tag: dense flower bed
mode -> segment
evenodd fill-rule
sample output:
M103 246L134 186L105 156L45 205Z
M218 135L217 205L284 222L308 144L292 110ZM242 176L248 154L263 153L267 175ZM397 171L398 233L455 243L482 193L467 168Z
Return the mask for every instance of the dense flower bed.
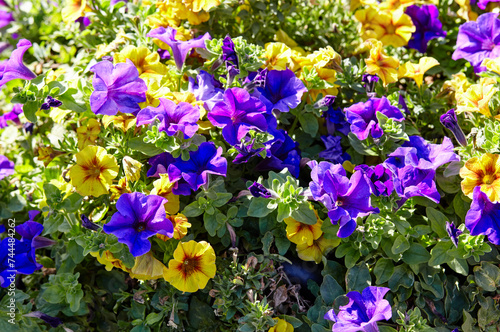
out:
M0 0L0 222L0 331L330 331L467 331L499 331L500 325L500 6L496 0L388 1L362 0L257 1L253 0Z

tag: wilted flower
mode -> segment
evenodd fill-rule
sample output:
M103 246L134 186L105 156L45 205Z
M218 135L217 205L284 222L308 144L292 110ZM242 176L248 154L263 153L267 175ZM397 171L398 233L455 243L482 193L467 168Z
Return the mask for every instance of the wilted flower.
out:
M500 155L497 154L485 153L480 158L474 157L466 161L465 165L460 169L460 175L463 179L461 185L463 193L470 198L473 198L473 192L476 187L480 187L483 192L487 195L492 202L500 201Z
M15 164L6 157L4 155L0 155L0 180L1 180L6 177L11 175L14 174L14 168Z
M398 77L408 77L414 79L418 87L422 86L423 81L423 77L426 71L440 64L435 58L429 57L421 57L418 64L407 62L400 66L398 72Z
M490 242L496 245L500 245L500 226L498 222L500 215L500 203L492 203L485 192L484 193L480 187L475 187L473 193L473 200L470 209L467 213L465 219L465 227L469 230L471 235L483 235L487 236Z
M408 47L415 49L422 53L426 53L428 42L433 39L440 37L445 37L447 33L442 28L442 24L439 19L439 13L438 8L434 5L427 5L425 4L420 7L416 5L412 5L406 8L405 13L411 17L412 21L416 28L416 29L408 43Z
M142 164L138 161L128 156L125 156L122 161L123 168L126 178L128 182L134 182L140 179Z
M97 224L89 220L89 219L85 214L81 214L81 223L83 227L88 229L90 230L97 231L101 228Z
M317 240L314 240L312 245L309 245L305 242L297 245L296 248L298 257L302 260L307 261L313 261L317 264L321 263L323 257L326 253L340 244L340 239L328 239L321 235Z
M376 95L376 93L374 93L376 83L379 81L379 77L377 75L363 74L362 79L366 92L369 97L375 97Z
M18 43L16 49L12 53L9 59L0 63L0 87L11 80L18 79L31 80L37 76L32 72L25 66L23 62L23 58L25 53L32 45L30 41L25 39L21 39Z
M459 144L466 148L467 144L467 141L464 133L458 123L457 117L455 113L454 109L450 109L450 110L442 115L441 114L440 121L443 126L450 130L452 132Z

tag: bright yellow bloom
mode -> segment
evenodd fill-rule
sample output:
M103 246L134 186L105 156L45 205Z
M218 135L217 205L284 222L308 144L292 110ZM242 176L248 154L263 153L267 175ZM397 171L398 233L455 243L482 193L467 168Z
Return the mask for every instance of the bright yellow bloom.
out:
M498 90L493 83L494 83L494 80L486 78L481 78L478 84L474 84L469 87L465 93L456 93L457 105L457 113L464 112L478 112L486 116L491 117L491 113L488 105L490 100L493 96Z
M188 228L192 227L190 222L189 224L187 217L180 213L176 215L168 215L167 213L167 218L171 221L174 227L174 233L173 238L177 240L181 239L187 235ZM156 234L156 236L164 241L168 241L170 238L165 235L160 234Z
M321 261L324 254L328 251L334 248L339 245L340 239L331 240L321 236L319 239L315 240L311 246L306 243L300 244L296 246L297 253L299 258L305 261L315 261L318 265Z
M101 131L99 122L96 119L92 118L88 120L86 125L78 127L77 130L78 144L78 148L81 150L87 146L94 144L98 136Z
M117 115L112 116L104 115L101 120L105 128L106 128L112 123L117 128L123 132L125 132L132 128L136 128L136 117L133 115L129 114L125 114L118 112Z
M147 280L158 279L163 277L163 273L166 268L166 266L152 255L151 252L146 253L146 254L136 257L134 266L130 270L130 277L135 278L141 280Z
M312 246L314 241L318 239L323 233L321 230L322 221L317 214L314 210L317 220L316 224L310 225L299 222L294 219L290 217L283 219L287 225L286 230L286 235L288 239L292 242L296 244L307 244L308 246Z
M461 8L457 11L457 15L461 18L467 21L474 21L477 19L478 15L476 12L472 11L472 6L471 8L470 0L455 0L455 1L460 7Z
M460 175L463 179L461 183L462 190L464 194L471 198L473 195L473 191L476 186L480 186L482 191L489 197L492 202L500 200L500 155L487 153L481 156L481 158L475 157L472 158L467 161L460 171Z
M450 80L445 81L442 88L442 91L449 94L454 93L452 94L459 93L464 93L471 85L466 76L463 72L460 72L460 73L452 75L452 79Z
M174 287L184 292L195 292L199 289L203 289L211 278L215 277L216 271L216 267L215 262L216 256L214 251L210 244L204 241L198 242L192 240L188 242L180 242L174 252L173 259L169 261L168 269L164 269L164 278Z
M113 267L115 267L123 270L124 271L128 272L131 270L125 267L125 266L120 259L114 257L114 255L109 251L105 251L101 254L98 253L100 252L90 252L91 255L97 259L99 263L104 264L107 271L111 271Z
M302 68L306 68L310 70L315 70L320 78L335 86L324 89L310 89L309 94L312 100L316 100L320 92L323 96L328 95L338 95L338 88L334 84L337 80L336 73L342 71L341 65L341 57L332 47L328 46L316 51L300 59L298 65Z
M135 47L131 45L127 45L121 52L114 54L114 62L119 63L126 62L127 58L131 60L139 71L140 78L143 78L153 76L160 76L168 74L168 67L161 63L159 54L156 52L151 52L148 48L144 47Z
M156 13L147 17L146 24L154 28L162 26L164 27L171 26L176 28L181 25L181 20L187 19L191 25L198 25L209 20L210 16L207 11L219 5L220 5L220 0L165 0L156 2L156 6L158 10Z
M377 5L379 3L375 0L351 0L350 3L350 11L353 12L358 8L366 5L373 6L373 5Z
M264 55L266 59L266 64L267 68L277 70L285 70L289 67L292 62L291 58L292 54L292 50L288 46L283 43L277 42L267 43L265 46L265 53Z
M296 51L295 52L301 55L306 55L306 54L305 50L301 47L290 37L286 33L286 32L281 29L279 29L276 33L274 37L275 42L279 42L283 43L293 50L292 51L292 52Z
M179 210L179 196L172 193L172 190L175 184L175 183L169 181L169 176L165 173L166 174L160 174L160 178L152 183L154 187L150 194L153 195L157 195L163 197L167 199L167 203L164 204L165 210L167 214L176 214Z
M69 23L73 22L79 18L83 16L85 11L90 11L90 7L87 6L87 0L68 0L66 5L62 10L62 18L65 23Z
M72 185L76 188L77 192L84 196L89 196L91 195L97 197L108 193L108 191L113 179L117 176L119 168L115 157L108 154L104 148L96 146L86 146L83 150L76 154L76 164L70 168L69 175Z
M427 4L433 4L437 6L439 2L439 0L387 0L380 3L380 8L388 10L395 10L399 8L405 8L411 5L418 4L418 5Z
M488 59L484 59L481 65L486 67L488 71L491 71L496 73L500 75L500 58L491 59L487 58Z
M122 163L125 175L128 182L134 182L140 179L140 172L142 167L142 163L128 156L125 156L122 161Z
M398 74L399 60L393 57L387 55L383 49L383 46L381 42L371 39L366 42L365 44L371 47L370 50L370 55L365 61L367 66L366 73L373 75L378 75L382 81L384 86L387 86L387 84L395 82L398 80Z
M267 331L270 332L294 332L294 330L293 325L287 322L286 320L278 318L274 318L272 319L278 322Z
M110 200L118 200L121 195L127 193L131 193L131 191L128 185L127 181L128 180L124 177L119 180L118 185L111 185L109 191L110 189L111 197L110 195Z
M220 0L183 0L182 2L186 7L189 11L195 12L199 12L202 10L206 12L220 5Z
M130 40L130 38L125 32L122 27L116 36L116 38L109 44L101 44L96 47L96 51L95 56L98 60L99 59L104 56L117 49L120 45L125 43L128 40Z
M400 78L404 77L408 77L414 79L418 87L422 85L424 73L435 66L439 65L439 62L435 59L431 57L421 57L418 64L407 62L399 67L398 74Z

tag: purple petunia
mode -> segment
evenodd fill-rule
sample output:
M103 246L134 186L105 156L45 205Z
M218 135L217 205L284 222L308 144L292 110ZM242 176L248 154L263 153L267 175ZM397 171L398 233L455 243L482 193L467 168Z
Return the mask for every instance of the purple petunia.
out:
M477 7L478 7L482 10L486 10L486 8L489 3L500 2L500 0L476 0ZM473 0L471 0L471 5L473 5Z
M12 111L6 113L0 116L0 129L7 127L8 125L7 121L11 121L15 123L19 124L19 116L23 111L23 105L21 104L14 104Z
M340 144L341 140L341 136L322 136L321 138L326 147L327 148L319 153L319 157L324 158L324 159L333 163L342 163L347 160L350 160L351 158L349 154L343 151L342 147Z
M200 72L195 79L189 76L189 82L188 91L193 93L195 96L197 101L203 101L206 109L210 111L218 101L224 101L223 96L224 92L222 84L218 81L210 74L204 70L200 70Z
M263 131L267 131L267 125L266 120L263 114L266 110L264 104L258 99L252 96L245 90L241 88L232 88L225 91L223 101L217 102L207 116L211 123L216 126L222 128L222 134L224 138L229 144L234 145L240 143L240 141L251 129Z
M126 63L119 63L115 66L109 61L102 61L91 67L90 71L95 73L92 83L94 88L90 98L90 103L91 109L95 114L112 115L116 115L119 111L122 113L133 113L141 110L138 103L145 102L147 87L144 81L139 78L139 72L133 63L128 58Z
M256 95L266 106L267 112L269 113L273 110L277 110L281 112L289 112L290 109L294 109L300 104L302 95L307 91L307 89L302 81L296 77L293 71L287 69L282 71L274 70L267 72L265 87L256 87Z
M266 148L264 147L258 148L254 148L255 140L248 139L246 142L242 142L238 144L237 144L233 147L238 151L238 155L234 158L233 162L234 164L247 163L252 157L260 155L260 153Z
M356 218L359 216L365 216L371 213L379 213L379 209L371 206L370 197L371 194L370 185L362 172L355 172L349 180L346 176L346 172L343 167L339 164L334 165L328 162L320 162L312 161L307 164L312 169L310 186L309 190L314 200L322 203L328 210L328 216L334 224L339 224L340 226L337 236L343 238L350 236L357 227Z
M467 140L463 131L460 126L459 126L457 117L455 113L454 109L450 109L449 111L440 116L440 120L441 124L452 132L459 144L466 148L467 145Z
M116 207L118 211L114 213L109 222L103 226L103 231L108 234L113 234L117 237L119 242L127 245L131 253L134 257L140 256L149 252L151 248L151 244L148 238L156 234L161 234L169 237L173 237L173 227L172 223L166 216L164 205L167 201L165 198L154 195L147 195L138 192L122 194L116 203Z
M175 157L174 159L171 154L165 152L150 158L148 162L151 166L147 173L148 178L149 177L160 177L160 174L164 174L167 173L168 166L175 161Z
M0 87L11 80L18 79L31 80L37 76L32 72L25 66L23 62L23 58L25 53L32 45L31 41L23 39L18 42L17 47L12 53L10 59L1 63L0 64Z
M408 43L408 47L415 49L422 53L426 53L428 42L433 39L446 36L446 32L442 28L442 24L439 19L439 13L438 8L434 5L423 5L420 7L416 5L407 6L405 13L410 16L416 29Z
M152 123L155 119L159 120L158 130L166 132L168 136L173 136L179 132L183 133L185 139L191 138L198 129L197 121L200 119L200 112L198 108L186 102L181 102L177 104L170 100L163 98L159 98L160 105L156 108L148 107L140 111L137 116L137 126Z
M15 20L12 13L6 11L0 10L0 28L2 28L6 26Z
M14 174L14 162L11 161L6 157L2 155L0 155L0 180L1 180L6 177L11 175Z
M482 191L480 186L475 186L473 193L473 198L471 206L465 217L465 227L469 230L471 235L483 235L487 236L490 242L496 245L500 245L500 203L492 203L487 195Z
M484 71L486 68L481 66L482 61L487 58L493 59L500 56L500 20L497 18L499 13L486 13L479 16L476 21L467 22L460 26L457 41L457 47L452 56L452 60L464 59L468 60L474 68L476 72Z
M452 221L451 223L447 221L446 224L446 230L452 242L455 246L456 247L458 247L458 238L461 233L462 235L462 231L456 227L454 223Z
M56 317L53 317L41 312L42 311L34 311L27 314L25 314L22 316L29 317L37 318L41 319L47 323L52 327L55 328L62 324L63 323L61 319Z
M388 168L382 164L380 164L375 166L359 165L354 168L354 170L363 172L368 179L370 184L372 193L376 196L390 196L394 190L393 172Z
M259 171L264 171L273 170L280 171L286 168L294 177L298 178L300 170L300 159L301 161L300 151L298 147L299 144L291 139L291 137L282 129L278 131L282 135L283 139L274 138L274 139L266 143L267 157L258 164L255 169Z
M326 124L327 130L330 135L334 135L336 131L341 133L346 136L351 132L350 125L347 121L344 113L341 108L334 109L331 105L328 110L323 114L326 118Z
M370 134L374 138L381 138L383 131L379 124L376 115L379 112L397 121L403 121L404 117L400 110L396 107L391 105L387 98L384 96L381 98L370 98L366 103L360 102L355 104L345 109L347 120L351 125L350 127L352 132L356 135L359 140L365 140Z
M261 197L268 198L272 197L272 195L270 191L260 183L255 182L248 188L253 197Z
M147 35L147 37L156 38L170 46L174 60L179 71L181 71L184 64L187 56L190 51L194 48L206 48L205 44L205 40L211 39L210 34L207 32L202 36L186 41L180 41L175 39L175 37L177 30L171 27L163 28L165 27L160 27L150 31Z
M331 331L338 332L355 332L359 331L370 332L374 332L379 330L376 322L382 320L388 320L392 318L392 311L390 303L383 298L390 289L383 287L368 286L360 293L356 291L351 291L346 295L349 299L349 303L344 306L340 306L338 315L332 309L325 314L324 318L331 321L335 322Z

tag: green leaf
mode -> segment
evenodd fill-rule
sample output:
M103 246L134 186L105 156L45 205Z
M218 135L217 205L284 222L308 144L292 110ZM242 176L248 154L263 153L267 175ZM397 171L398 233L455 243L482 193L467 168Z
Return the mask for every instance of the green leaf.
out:
M297 210L293 210L291 214L291 217L297 221L305 224L312 225L316 224L318 220L311 205L308 203L302 203Z
M77 244L75 240L70 240L67 245L67 250L74 262L74 263L78 264L82 262L84 258L83 252L83 248L79 245Z
M481 307L478 312L478 324L482 329L486 329L486 331L498 331L498 322L500 318L500 310L498 310L494 298L489 297L481 303ZM492 330L486 328L491 325L497 325L492 327L494 328Z
M431 222L431 227L434 232L441 238L445 238L449 236L446 230L446 221L448 221L448 219L444 214L437 210L431 207L427 207L426 210L426 214L429 219Z
M273 241L274 237L272 233L273 232L268 231L264 236L261 241L263 245L263 249L264 255L269 255L271 245Z
M305 133L309 134L313 137L315 137L318 131L319 127L317 118L311 113L301 113L299 116L299 121L301 126Z
M319 324L316 323L311 326L311 332L331 332L331 330L326 328L323 326Z
M397 332L397 330L389 326L384 325L380 325L379 327L378 325L379 331L380 332Z
M451 270L452 269L456 272L465 276L467 276L469 272L469 266L466 260L464 259L460 259L454 258L450 261L446 263L450 266Z
M87 109L86 105L84 103L80 103L75 100L74 95L78 94L78 90L74 88L69 88L66 92L61 95L58 96L57 99L62 102L62 105L59 107L64 110L71 110L76 112L81 113L85 112Z
M446 263L452 260L452 257L447 254L447 251L451 249L453 245L450 241L441 241L436 244L433 248L430 253L431 257L428 263L429 266L435 266L440 265L444 263Z
M394 241L393 245L391 249L391 250L393 254L399 254L404 252L410 248L410 245L408 240L405 236L401 235L399 235Z
M158 322L162 320L164 316L163 313L150 312L152 313L148 314L145 321L147 325L153 325ZM190 323L192 323L192 321L190 318ZM194 296L193 298L195 298Z
M77 193L73 193L67 197L62 203L60 207L62 211L63 210L68 213L77 212L80 207L83 200L83 197Z
M401 285L405 288L409 288L413 286L414 282L414 274L407 266L403 264L404 265L399 265L394 268L394 272L388 281L388 285L390 289L394 292L398 290Z
M139 137L135 137L131 138L128 142L128 146L133 150L138 151L148 156L154 156L159 154L163 152L163 150L158 148L153 144L144 142L143 138L145 137L141 136Z
M483 288L486 291L493 292L497 290L500 285L500 269L496 266L490 263L486 262L481 262L481 265L474 267L474 274L475 280L479 287Z
M70 310L73 312L77 312L80 307L81 301L84 295L83 291L81 289L81 284L78 284L77 286L66 293L66 298L67 302L70 304Z
M377 152L365 146L351 131L348 135L349 142L352 147L359 153L363 155L374 156L378 156Z
M380 258L375 265L373 272L376 277L376 284L379 285L384 283L388 281L392 275L394 271L394 267L392 259Z
M39 109L39 104L35 101L27 101L23 106L23 112L26 117L30 122L35 123L37 122L37 118L36 113Z
M215 214L211 214L205 213L203 217L204 222L204 226L210 236L215 236L216 234L217 229L219 228L219 224L218 222Z
M213 311L210 306L206 303L199 300L194 296L191 297L190 307L188 313L189 322L191 326L197 330L205 329L209 327L214 324L215 320L215 316Z
M198 201L195 201L185 207L182 213L187 217L196 217L200 215L204 212L204 210L200 208Z
M363 261L357 265L349 269L346 276L346 287L348 291L356 290L361 292L365 288L371 285L372 282L370 272L368 266Z
M42 295L42 298L48 302L51 303L55 304L60 303L64 300L65 296L65 290L59 285L52 285L45 289L45 290Z
M283 256L285 255L289 248L291 243L286 237L276 237L275 240L275 244L277 248L280 255Z
M427 250L421 245L417 243L412 243L407 251L405 251L402 258L404 262L410 265L423 263L428 262L431 257L431 256Z
M15 193L13 197L9 200L8 207L8 209L12 212L17 212L21 211L25 208L26 204L26 200L18 193Z
M269 209L268 206L271 201L268 199L261 197L255 197L257 198L252 198L251 201L248 211L248 216L254 217L261 218L266 216L273 211L273 209Z
M337 297L345 294L345 292L335 279L331 276L327 275L323 277L323 281L321 285L320 290L321 295L327 306L332 306L334 301Z

